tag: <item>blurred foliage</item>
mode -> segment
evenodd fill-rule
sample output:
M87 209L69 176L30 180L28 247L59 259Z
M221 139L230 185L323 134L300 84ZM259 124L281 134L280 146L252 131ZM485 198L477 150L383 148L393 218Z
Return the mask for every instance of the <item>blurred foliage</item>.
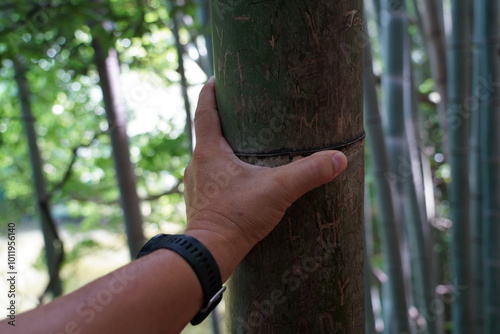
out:
M82 230L103 227L122 230L122 220L111 150L99 81L93 58L92 35L98 36L105 46L117 48L123 74L135 74L140 82L132 82L125 99L129 120L134 120L143 111L142 107L155 87L167 87L178 82L177 59L166 3L158 0L111 0L107 1L57 0L7 0L0 5L0 125L0 208L2 212L1 225L35 215L31 174L12 61L13 57L22 55L28 64L28 79L32 93L31 100L36 120L38 143L44 162L44 171L57 221L78 221ZM138 190L143 201L142 205L145 222L156 224L166 221L183 222L185 218L181 195L183 170L189 161L188 143L181 124L174 122L175 114L161 118L154 126L130 136L131 156L136 166ZM197 6L188 0L182 7L175 6L176 10L182 9L186 28L182 32L186 43L196 50L197 44L192 43L200 33L196 24ZM155 111L166 116L171 103L167 101ZM172 188L173 194L160 196Z

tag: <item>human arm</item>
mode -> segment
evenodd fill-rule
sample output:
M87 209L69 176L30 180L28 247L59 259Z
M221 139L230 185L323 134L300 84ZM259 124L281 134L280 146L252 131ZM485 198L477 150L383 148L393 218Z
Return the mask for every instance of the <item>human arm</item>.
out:
M270 168L246 164L237 158L222 135L216 107L213 78L202 89L195 117L195 127L197 142L192 161L186 170L184 179L188 226L185 233L194 237L207 247L217 262L222 276L222 281L226 281L238 264L257 242L264 238L278 223L289 206L304 193L335 178L348 165L345 156L337 151L323 151L281 167ZM172 333L178 333L201 308L203 297L199 280L185 260L173 251L161 249L93 282L70 294L18 317L16 328L8 328L4 320L1 324L0 329L10 329L12 333Z

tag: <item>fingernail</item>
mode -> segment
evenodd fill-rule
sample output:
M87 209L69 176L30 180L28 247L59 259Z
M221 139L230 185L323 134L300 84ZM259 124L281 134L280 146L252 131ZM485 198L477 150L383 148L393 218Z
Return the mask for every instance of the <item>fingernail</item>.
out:
M213 76L212 76L208 79L207 83L211 83L215 81L215 77Z
M340 152L338 152L334 154L333 153L332 158L335 168L336 172L340 172L344 170L346 168L347 164L347 160L346 156L342 153Z

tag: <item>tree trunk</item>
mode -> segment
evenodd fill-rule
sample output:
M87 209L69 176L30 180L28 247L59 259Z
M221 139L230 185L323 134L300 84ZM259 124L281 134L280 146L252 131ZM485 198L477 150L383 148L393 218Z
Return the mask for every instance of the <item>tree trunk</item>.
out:
M134 171L134 167L130 160L130 156L128 142L128 137L126 131L126 115L123 102L120 98L119 91L119 63L116 51L112 48L105 50L96 36L92 43L95 53L95 60L100 78L100 84L103 94L106 113L109 125L109 132L112 146L118 184L121 197L121 205L123 210L128 242L131 258L135 258L144 243L144 237L142 227L142 218L139 200L136 188L136 179Z
M359 0L332 1L324 0L293 3L283 0L252 3L240 0L227 1L212 1L212 11L217 100L224 134L237 155L244 161L265 166L279 166L320 150L338 148L345 152L349 160L349 168L334 181L308 193L291 206L276 229L252 250L235 272L229 283L227 314L230 333L332 333L336 332L359 333L364 332L363 291L363 140L364 136L362 114L362 49L365 36L362 32L362 8Z
M189 150L190 154L193 150L193 142L192 123L191 108L188 93L188 85L185 72L184 59L184 48L181 43L179 34L180 24L182 21L182 9L174 4L176 3L171 0L167 0L167 6L169 9L169 13L172 23L171 31L174 36L178 60L178 66L177 71L180 75L180 84L186 117L185 132L188 140Z
M54 297L62 294L62 289L61 280L59 276L59 271L64 255L63 243L60 239L50 210L49 195L46 190L46 181L43 172L43 164L37 142L37 137L34 125L35 121L31 107L30 96L30 90L28 82L26 78L26 69L22 57L17 56L13 59L15 70L15 78L17 83L19 100L21 105L22 117L27 137L27 141L33 176L36 197L36 201L40 216L41 226L44 239L46 260L49 277L49 282L44 292L40 298L41 303L48 292Z

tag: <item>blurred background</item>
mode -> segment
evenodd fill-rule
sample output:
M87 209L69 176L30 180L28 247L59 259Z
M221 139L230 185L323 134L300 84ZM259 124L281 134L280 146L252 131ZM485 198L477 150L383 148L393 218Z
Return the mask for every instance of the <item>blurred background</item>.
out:
M201 85L213 74L209 2L201 0L3 0L0 9L0 255L6 259L8 231L15 226L18 277L17 302L19 312L28 310L77 288L130 261L147 239L160 232L174 233L182 230L186 223L183 199L183 172L190 159L193 143L191 119ZM409 0L401 1L365 0L364 27L358 23L361 38L347 52L364 50L365 63L366 185L366 306L367 332L396 333L394 310L402 307L412 332L494 333L489 326L500 308L494 288L500 276L500 249L496 242L500 236L499 40L499 1ZM198 328L187 327L185 333L223 332L221 323L224 312L223 303L215 316ZM400 294L389 293L394 280L400 282ZM0 306L8 302L6 294L1 293ZM1 279L0 292L8 288L5 279ZM7 273L5 260L0 273Z

